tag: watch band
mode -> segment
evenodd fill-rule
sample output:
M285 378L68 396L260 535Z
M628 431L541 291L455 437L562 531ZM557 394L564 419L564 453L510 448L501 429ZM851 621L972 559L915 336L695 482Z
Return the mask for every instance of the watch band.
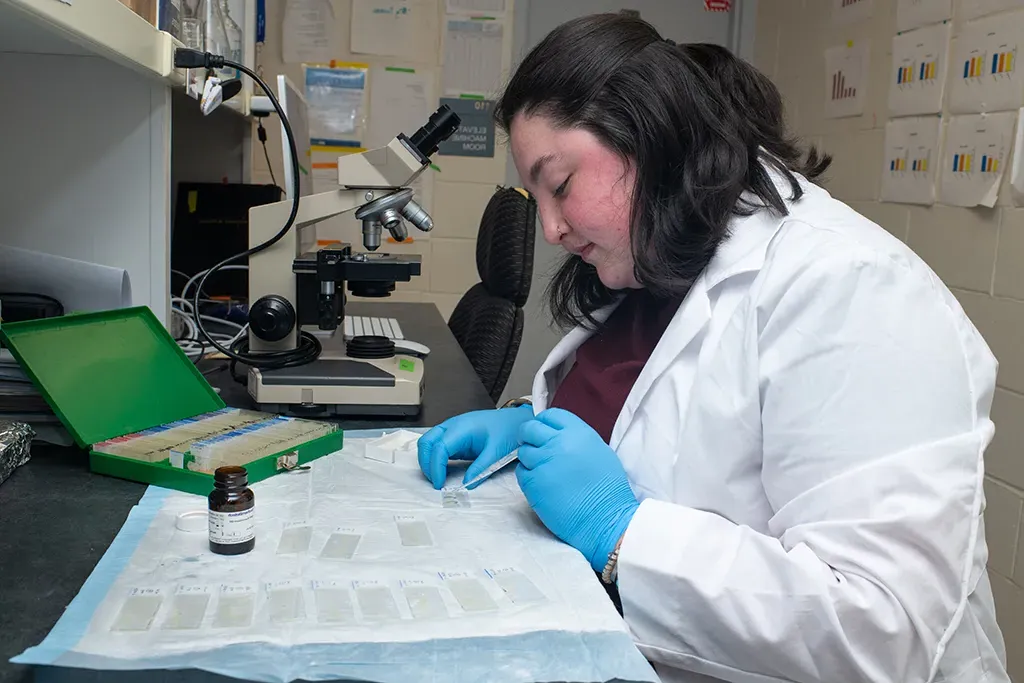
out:
M508 408L519 407L525 405L532 405L532 401L530 397L526 396L528 397L523 397L511 399L502 404L499 408Z
M615 584L617 580L617 567L618 557L624 534L619 539L610 554L607 562L601 575L602 582L609 585Z

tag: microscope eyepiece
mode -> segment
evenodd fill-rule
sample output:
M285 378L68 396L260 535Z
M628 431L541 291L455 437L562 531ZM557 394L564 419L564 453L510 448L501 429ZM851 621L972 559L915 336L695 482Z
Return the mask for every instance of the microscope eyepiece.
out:
M448 139L458 128L461 123L461 118L446 105L441 105L429 118L428 122L410 137L410 143L425 157L430 157L437 151L441 142Z

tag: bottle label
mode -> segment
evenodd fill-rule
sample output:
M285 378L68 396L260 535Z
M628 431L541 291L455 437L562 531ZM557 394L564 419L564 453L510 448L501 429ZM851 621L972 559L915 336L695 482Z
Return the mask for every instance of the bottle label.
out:
M209 511L209 541L226 545L244 543L253 539L255 535L255 507L246 510L231 512L221 512Z

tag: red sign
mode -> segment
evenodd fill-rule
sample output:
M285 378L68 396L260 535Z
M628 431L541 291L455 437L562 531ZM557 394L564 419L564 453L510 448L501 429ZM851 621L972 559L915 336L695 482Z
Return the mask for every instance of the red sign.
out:
M704 0L705 11L715 11L720 12L725 11L729 11L731 7L731 0Z

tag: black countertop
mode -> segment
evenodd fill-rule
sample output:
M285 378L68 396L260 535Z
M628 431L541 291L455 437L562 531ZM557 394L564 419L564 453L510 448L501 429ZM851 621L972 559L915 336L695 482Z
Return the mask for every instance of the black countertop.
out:
M31 668L10 664L8 659L41 642L81 587L143 493L145 485L89 473L86 453L82 450L34 444L31 460L0 486L0 683L31 682ZM398 318L406 337L427 345L431 351L425 362L423 411L416 418L338 420L344 429L430 426L461 413L495 406L433 303L352 303L346 308L350 314ZM252 407L246 390L223 371L209 375L210 383L220 388L226 404L236 407Z

